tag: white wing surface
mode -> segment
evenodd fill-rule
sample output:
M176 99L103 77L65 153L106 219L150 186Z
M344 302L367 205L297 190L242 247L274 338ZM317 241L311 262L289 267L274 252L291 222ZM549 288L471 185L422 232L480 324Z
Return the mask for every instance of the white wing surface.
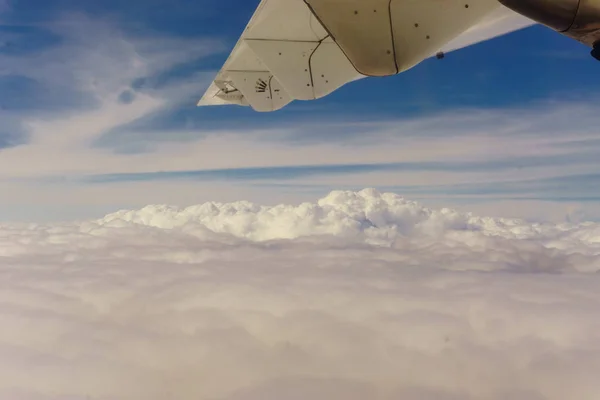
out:
M455 50L532 25L533 21L525 18L502 6L495 0L262 0L228 59L198 104L199 106L232 104L251 107L260 113L279 110L294 100L313 100L326 96L347 83L369 76L388 76L404 72L437 53Z

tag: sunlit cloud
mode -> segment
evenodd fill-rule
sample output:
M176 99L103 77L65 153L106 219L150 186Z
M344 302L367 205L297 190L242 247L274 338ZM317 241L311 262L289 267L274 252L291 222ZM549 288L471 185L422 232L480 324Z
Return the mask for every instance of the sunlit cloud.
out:
M559 400L569 396L591 400L600 389L596 372L600 364L597 272L600 268L600 226L596 224L530 224L525 221L479 217L446 209L428 209L394 195L367 190L360 192L336 192L318 201L296 206L281 205L265 207L245 202L226 204L209 203L185 209L161 206L114 213L99 220L47 225L0 226L0 274L3 287L0 293L0 370L0 397L15 399L219 399L238 400L309 397L313 399L501 399L505 398Z
M578 53L572 41L538 26L513 39L505 37L426 63L402 76L360 81L319 102L296 102L278 114L260 115L243 108L198 108L194 105L223 62L254 6L247 2L202 1L174 6L165 2L63 2L42 10L9 0L0 0L0 317L0 400L300 400L398 400L598 400L600 359L600 189L597 96ZM6 22L19 9L24 18Z

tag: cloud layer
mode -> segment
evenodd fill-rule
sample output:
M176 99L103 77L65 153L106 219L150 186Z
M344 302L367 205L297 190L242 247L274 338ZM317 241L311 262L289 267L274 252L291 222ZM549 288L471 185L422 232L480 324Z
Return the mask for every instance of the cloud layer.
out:
M400 193L436 206L439 202L485 214L511 215L516 203L559 221L574 207L588 219L599 219L597 128L599 119L589 81L569 81L581 77L588 64L550 63L531 56L560 46L560 36L547 32L551 41L535 28L522 33L534 41L506 37L455 53L442 63L430 62L397 77L361 81L320 102L296 103L281 113L262 115L242 107L198 108L194 105L221 65L240 32L255 7L247 2L231 9L219 1L175 7L162 0L148 4L109 2L99 4L69 0L40 7L14 2L0 31L0 200L0 220L20 221L92 218L116 208L137 208L148 203L193 204L210 199L230 201L243 197L260 203L308 200L338 188L353 190L367 186ZM504 62L521 59L519 74L502 75L513 68ZM535 43L535 50L511 44ZM219 23L223 14L228 14L228 24ZM514 202L509 206L499 206L497 202ZM541 78L534 88L524 88ZM564 47L578 55L578 48ZM517 214L530 217L531 210ZM548 80L562 84L547 86Z
M359 192L335 192L311 205L263 207L245 202L228 204L210 203L185 209L157 206L111 214L100 220L53 225L1 226L0 240L0 398L20 400L95 399L208 399L213 400L304 399L490 399L595 399L600 389L596 374L600 364L600 278L600 224L529 224L524 221L478 217L446 209L431 210L394 195L367 190Z

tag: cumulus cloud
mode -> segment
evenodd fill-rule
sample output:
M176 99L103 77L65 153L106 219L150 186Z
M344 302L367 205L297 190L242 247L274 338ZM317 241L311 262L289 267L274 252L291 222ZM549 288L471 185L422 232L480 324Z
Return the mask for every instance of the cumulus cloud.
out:
M479 217L447 209L431 210L392 194L366 190L359 192L334 192L315 203L266 207L244 202L226 204L209 203L184 209L153 205L137 211L120 211L98 220L49 225L3 225L0 231L0 398L21 400L78 399L208 399L212 400L305 399L535 399L596 399L600 386L596 376L600 363L600 280L600 224L532 224L518 220Z

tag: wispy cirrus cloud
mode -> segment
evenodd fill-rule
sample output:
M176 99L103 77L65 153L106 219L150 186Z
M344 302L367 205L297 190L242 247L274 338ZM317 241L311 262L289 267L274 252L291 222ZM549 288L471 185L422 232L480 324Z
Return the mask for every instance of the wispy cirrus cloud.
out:
M218 184L223 194L265 201L285 185L285 201L295 192L298 200L333 189L372 186L402 192L420 200L446 195L477 199L520 197L556 201L562 196L551 191L552 180L587 176L597 168L597 157L591 144L596 135L597 112L589 103L563 100L532 103L525 106L488 108L460 107L410 115L358 118L322 105L310 111L300 106L280 114L265 116L237 108L197 109L194 101L214 75L203 61L218 53L227 55L222 42L200 37L186 37L144 30L127 30L105 15L92 19L83 12L70 12L26 31L27 38L53 38L45 41L25 40L23 32L12 32L12 51L0 53L0 63L16 96L0 99L7 105L0 112L6 123L0 133L0 173L4 204L9 216L21 214L26 207L38 207L43 198L71 204L94 204L106 210L114 206L138 206L164 198L165 187L173 188L169 202L189 204L200 199L208 200L205 187ZM594 193L581 185L568 193L574 199L592 200ZM37 51L17 51L26 43L37 43ZM100 201L95 193L104 189L115 194ZM147 195L145 202L136 192ZM15 194L27 195L25 201Z
M146 136L143 131L134 137L124 138L113 137L115 148L107 141L100 147L90 145L91 141L100 137L115 126L125 125L161 107L152 96L144 94L137 101L124 104L116 98L102 110L85 113L67 119L31 121L29 125L36 132L61 132L54 135L41 135L39 141L23 151L49 146L60 148L62 141L78 147L86 156L98 159L92 166L81 166L78 154L65 154L60 165L46 169L46 174L67 172L64 167L70 165L71 172L122 173L210 169L221 168L335 164L422 163L425 170L430 167L466 169L471 161L473 169L487 169L560 165L594 162L593 152L586 144L595 138L594 127L598 120L590 105L584 104L559 103L522 111L501 110L489 111L466 110L416 118L393 120L383 123L342 123L273 127L227 128L226 120L222 129L165 130ZM31 175L37 172L25 164L22 170L16 162L12 172ZM130 146L144 148L144 151L123 156L119 150ZM331 127L334 138L323 139ZM578 124L569 123L576 114ZM541 114L548 116L542 120L535 117ZM105 113L111 113L112 119L105 119ZM135 165L126 160L140 160ZM318 135L319 139L311 140L312 135ZM12 154L7 154L4 159L9 160ZM54 139L43 142L48 136ZM507 125L500 121L511 121Z
M48 187L67 188L62 184L105 187L116 190L116 185L155 182L157 193L167 180L178 184L182 193L188 191L182 187L203 182L247 189L247 194L252 191L251 186L286 184L288 192L310 189L312 194L321 194L332 189L374 186L422 199L446 195L485 199L490 197L547 201L590 202L599 196L591 186L582 182L597 170L598 160L593 145L597 116L588 104L558 103L541 105L525 110L477 110L361 124L334 122L296 126L202 129L156 131L121 137L113 133L112 139L100 146L98 141L109 131L128 125L139 117L152 114L169 103L143 92L133 101L124 104L116 95L98 111L83 112L61 120L39 120L30 122L31 130L41 133L29 145L5 151L0 163L3 167L5 182L22 185L35 185L44 181ZM23 161L34 158L44 161L45 169ZM559 187L560 179L570 187L568 194ZM175 198L171 202L189 204L189 198ZM330 123L333 137L324 139ZM576 125L572 123L574 116L578 116ZM131 204L125 198L121 204Z
M135 83L167 72L183 63L195 61L221 50L220 42L209 39L193 39L162 35L144 34L138 36L127 34L112 22L101 17L93 19L84 14L62 14L60 19L35 27L26 27L2 30L4 35L12 35L7 41L9 50L0 52L0 63L3 69L0 84L4 89L0 95L5 117L17 122L31 133L31 148L47 146L62 140L71 140L74 147L112 127L137 119L167 104L169 100L167 94L182 96L197 88L182 90L185 86L180 83L176 89L169 85L157 89L150 87L136 87ZM47 36L54 37L55 41L37 43L36 51L23 51L30 37L38 38ZM122 106L131 117L124 120L118 106Z
M9 0L0 0L0 13L4 12L8 10L10 5Z

